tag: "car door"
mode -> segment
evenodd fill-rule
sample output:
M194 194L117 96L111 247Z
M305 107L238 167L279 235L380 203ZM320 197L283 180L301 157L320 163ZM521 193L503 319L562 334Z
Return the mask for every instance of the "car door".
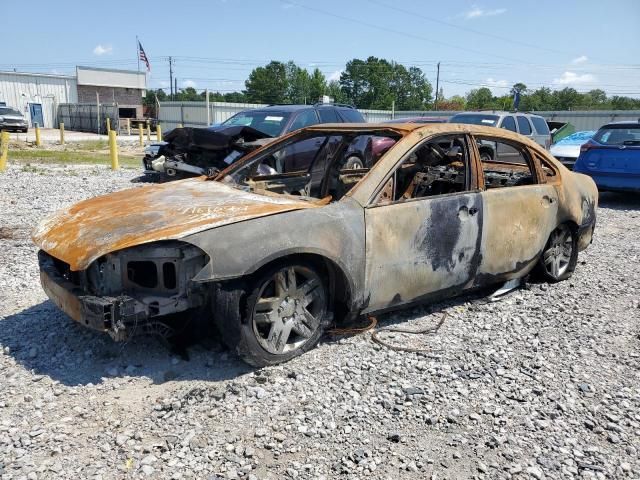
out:
M423 140L407 153L382 184L370 205L365 208L366 247L365 284L369 299L366 311L382 310L393 306L435 297L441 294L455 294L473 283L479 259L480 237L482 229L482 197L477 185L477 178L470 153L469 138L462 133ZM435 156L433 146L451 145L444 160Z
M475 141L493 141L498 143L500 148L509 152L508 160L501 158L496 161L484 160L480 161L480 177L484 185L482 196L483 217L481 258L476 281L478 285L519 277L531 270L556 225L558 206L558 196L555 186L547 180L535 155L524 145L515 141L492 137L477 135Z
M293 151L287 156L287 161L284 166L284 172L290 172L299 171L308 169L318 149L322 144L323 138L310 138L304 141L299 142L292 146ZM309 126L314 125L318 123L318 117L315 109L311 108L300 112L293 118L287 130L287 133Z

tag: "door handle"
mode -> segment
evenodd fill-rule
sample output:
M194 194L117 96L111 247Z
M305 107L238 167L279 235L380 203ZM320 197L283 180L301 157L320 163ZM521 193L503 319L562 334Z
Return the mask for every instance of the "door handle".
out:
M553 198L549 196L545 195L541 198L543 198L543 201L545 201L550 204L553 204L555 202L554 198Z

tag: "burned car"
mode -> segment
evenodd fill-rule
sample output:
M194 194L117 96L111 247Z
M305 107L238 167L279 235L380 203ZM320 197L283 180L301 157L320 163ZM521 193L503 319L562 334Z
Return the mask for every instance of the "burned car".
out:
M321 123L338 122L365 122L361 113L350 105L331 103L320 103L313 105L271 105L243 111L231 117L221 124L205 128L178 128L168 132L163 137L164 141L146 146L143 164L146 174L163 173L171 177L181 177L195 175L203 175L213 176L249 152L267 144L276 138L301 128ZM308 167L315 153L316 144L312 141L298 143L296 154L291 156L284 166L286 172ZM362 138L350 147L350 158L347 166L361 167L370 162L374 155L371 151L371 139Z
M269 365L285 361L315 346L327 326L363 314L390 310L524 277L533 271L551 283L569 278L577 264L578 252L590 245L596 220L597 190L590 177L570 172L535 142L504 129L449 123L445 124L322 124L299 130L247 155L212 179L204 177L122 191L78 203L45 220L32 234L39 251L41 283L50 299L76 321L122 340L138 332L172 333L190 311L215 325L226 343L251 365ZM396 142L371 168L345 169L349 146L361 136L388 137ZM298 144L312 139L318 146L309 168L289 173L279 170ZM482 160L477 146L483 141L498 142L505 153L499 160Z

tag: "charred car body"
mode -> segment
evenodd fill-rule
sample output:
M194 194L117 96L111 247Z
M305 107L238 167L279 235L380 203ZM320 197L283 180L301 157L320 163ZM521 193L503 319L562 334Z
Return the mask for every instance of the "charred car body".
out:
M204 175L213 176L249 152L267 144L276 138L301 128L321 123L338 122L364 122L362 115L352 106L341 104L320 104L313 105L273 105L241 112L228 119L220 125L204 128L177 128L164 135L163 142L152 144L146 147L143 163L146 174L165 173L171 177L189 175ZM288 164L284 165L285 171L292 171L308 167L315 153L316 145L312 141L300 143L297 147L296 155L290 156ZM366 159L368 142L362 141L351 148L351 165L362 167L370 156Z
M536 143L506 130L472 125L367 124L315 125L279 139L239 160L213 180L203 177L124 191L78 203L43 222L32 236L40 248L41 281L49 297L75 320L120 339L139 331L170 332L172 324L166 319L177 313L196 312L215 324L225 342L253 366L280 363L313 347L331 321L455 295L477 287L522 278L534 270L550 282L568 279L576 265L578 252L590 244L595 224L597 190L591 178L568 171ZM363 135L393 138L394 144L371 168L345 169L350 145ZM285 159L302 142L311 140L318 144L311 167L295 172L278 172L278 158ZM512 154L497 160L481 159L478 146L481 141L497 142Z

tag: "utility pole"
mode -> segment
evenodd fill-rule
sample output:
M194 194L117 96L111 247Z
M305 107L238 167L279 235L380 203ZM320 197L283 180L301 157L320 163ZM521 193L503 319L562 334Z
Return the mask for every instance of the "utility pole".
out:
M439 78L440 66L440 62L438 62L437 65L437 73L436 88L436 92L434 106L434 108L437 112L438 108L438 104L439 84Z
M173 93L174 95L173 88L173 77L172 62L173 64L172 58L173 57L169 56L169 63L170 83L170 98L173 102Z
M174 91L177 98L178 93L177 80L177 76L174 80Z

